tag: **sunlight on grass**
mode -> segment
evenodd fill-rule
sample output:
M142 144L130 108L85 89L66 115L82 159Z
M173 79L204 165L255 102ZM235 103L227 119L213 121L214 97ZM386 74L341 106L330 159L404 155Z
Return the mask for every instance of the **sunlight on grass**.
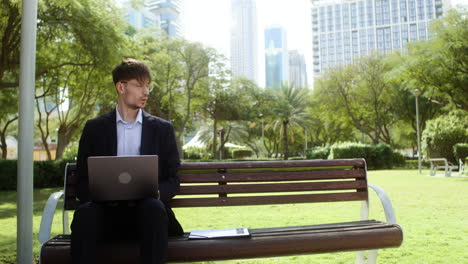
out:
M468 177L428 177L429 171L423 171L423 175L418 175L416 170L369 171L369 183L378 185L384 189L391 199L396 213L398 223L404 228L404 242L400 248L380 250L378 259L380 263L468 263L468 254L466 250L468 229ZM238 227L242 226L253 228L317 224L358 220L360 213L360 202L341 202L336 203L253 206L218 208L177 208L175 211L185 230ZM16 192L0 192L0 263L15 263L16 248ZM355 252L342 252L344 253L324 254L258 259L206 262L200 263L215 263L232 264L236 263L265 264L276 263L280 264L293 263L355 263ZM34 252L36 259L40 246L37 237L42 211L48 195L58 189L41 189L34 192ZM371 219L386 220L377 196L371 190ZM61 233L61 214L57 213L54 219L53 234Z

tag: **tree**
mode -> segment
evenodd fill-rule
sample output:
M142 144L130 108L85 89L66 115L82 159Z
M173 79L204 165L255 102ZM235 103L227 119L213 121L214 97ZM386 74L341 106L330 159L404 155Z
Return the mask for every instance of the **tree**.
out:
M119 10L110 2L91 0L76 1L45 0L40 3L38 17L37 69L36 76L38 80L37 84L36 99L43 101L43 105L50 105L49 109L38 107L38 110L47 110L38 114L38 124L44 146L47 150L50 124L50 117L53 111L58 123L56 159L60 159L66 147L77 133L86 120L95 113L97 104L104 104L111 99L112 89L109 71L122 57L123 51L128 42L122 32L126 25L119 14Z
M368 136L373 144L383 142L392 145L391 131L391 127L398 120L395 112L399 105L394 105L395 91L389 84L384 75L390 70L389 65L382 61L383 57L378 55L362 58L356 65L348 65L341 68L339 67L332 70L319 79L314 94L319 102L329 109L335 115L346 117L346 121L359 131Z
M305 127L306 123L309 118L306 109L308 105L308 92L307 88L294 88L293 84L283 83L275 93L275 103L272 110L275 116L274 122L273 123L275 127L280 127L281 131L283 148L283 159L287 160L289 156L289 145L288 131L290 127L298 126Z
M461 11L449 10L447 16L433 22L430 29L434 37L430 40L408 44L408 55L406 59L403 71L404 77L412 82L414 87L418 87L423 94L435 101L445 104L453 104L456 108L468 111L468 13L463 8Z
M428 158L446 158L453 163L457 163L452 147L458 143L468 143L468 121L468 115L467 111L457 110L427 122L427 128L423 131L422 136L423 151L426 152Z

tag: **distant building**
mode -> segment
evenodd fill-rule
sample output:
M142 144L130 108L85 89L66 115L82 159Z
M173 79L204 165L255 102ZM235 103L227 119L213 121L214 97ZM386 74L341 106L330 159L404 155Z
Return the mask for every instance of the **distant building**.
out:
M312 0L312 31L313 53L313 66L314 76L318 76L328 69L340 65L353 63L357 58L369 55L376 51L383 53L389 53L394 50L405 52L405 44L410 41L425 40L431 38L428 28L432 20L442 17L444 10L448 5L448 1L438 0Z
M157 27L164 31L171 36L181 36L182 34L180 18L181 6L181 0L146 0L139 6L134 6L130 0L117 0L120 7L127 11L124 19L137 29L146 28Z
M289 83L293 85L294 87L299 88L304 88L308 87L307 76L306 65L304 55L299 53L297 50L290 50L289 53Z
M168 35L181 37L182 33L180 16L182 5L181 0L147 0L145 4L146 8L158 17L159 23L159 27L167 33Z
M265 75L266 79L265 86L268 88L276 88L280 87L282 82L289 81L289 65L287 44L286 31L285 29L279 26L273 26L265 28Z
M257 13L255 0L231 0L231 18L232 23L231 28L231 68L233 76L244 76L258 84L257 34Z
M127 11L124 17L127 22L135 28L137 29L155 27L159 27L160 23L159 18L154 14L148 10L145 4L142 4L139 8L134 8L129 0L118 0L119 7Z

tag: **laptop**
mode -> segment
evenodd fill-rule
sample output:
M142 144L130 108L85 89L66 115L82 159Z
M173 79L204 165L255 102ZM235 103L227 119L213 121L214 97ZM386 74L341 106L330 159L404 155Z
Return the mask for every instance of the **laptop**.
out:
M89 188L91 200L96 201L115 201L136 200L151 197L157 197L158 183L158 155L141 155L139 156L93 156L88 158L88 168Z

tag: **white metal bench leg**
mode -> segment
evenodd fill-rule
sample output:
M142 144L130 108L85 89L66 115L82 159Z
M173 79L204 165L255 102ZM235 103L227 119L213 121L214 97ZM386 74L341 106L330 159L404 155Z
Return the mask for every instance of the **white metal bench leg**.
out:
M357 254L356 260L356 264L365 264L365 251L359 251Z
M70 234L69 216L68 212L69 211L63 210L62 214L63 219L62 224L63 222L63 233L66 234Z
M369 250L368 256L368 260L367 263L370 264L376 264L378 252L378 250Z

